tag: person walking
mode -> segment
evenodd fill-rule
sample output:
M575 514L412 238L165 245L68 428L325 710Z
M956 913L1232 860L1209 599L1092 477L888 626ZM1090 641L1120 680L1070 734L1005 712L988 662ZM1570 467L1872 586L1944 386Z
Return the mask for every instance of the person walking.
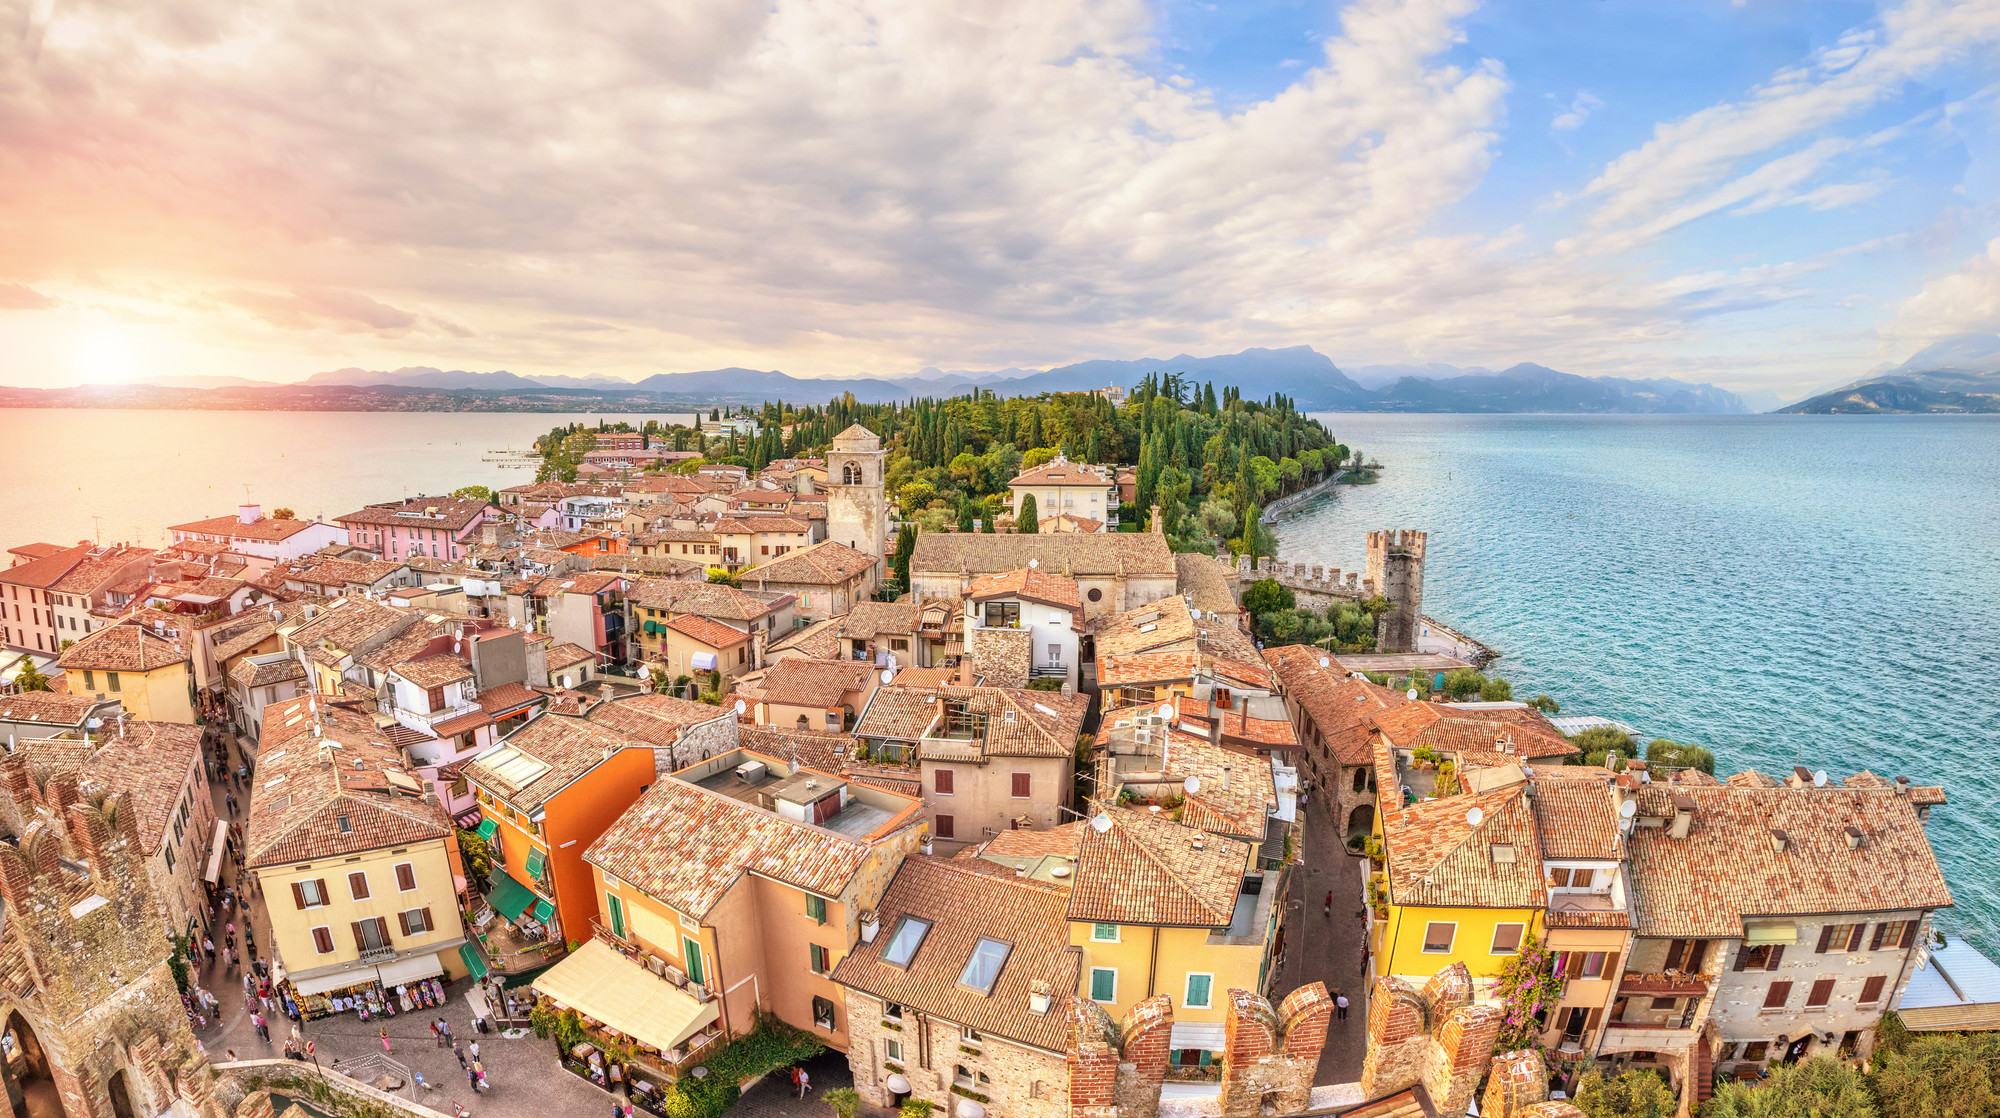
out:
M460 1045L454 1042L452 1049L462 1069L468 1068L469 1064L466 1053Z
M1348 1017L1349 1000L1341 992L1335 991L1335 1002L1337 1010L1337 1019L1344 1020Z
M472 1059L478 1060L480 1056L480 1045L476 1037L470 1044L469 1049L469 1053Z
M475 1094L481 1094L480 1081L479 1073L476 1069L468 1067L467 1071L468 1083Z
M793 1092L796 1096L799 1088L800 1076L800 1069L794 1065L789 1071L789 1076Z
M800 1091L799 1096L800 1099L805 1099L809 1093L810 1087L810 1081L809 1074L805 1069L800 1068L798 1074L798 1079Z
M215 963L217 953L213 940L205 936L202 942L203 949L211 966Z
M380 1037L381 1043L386 1053L393 1054L391 1043L387 1035L386 1026L380 1030Z
M444 1047L442 1035L440 1031L439 1022L434 1020L429 1024L429 1028L438 1047Z

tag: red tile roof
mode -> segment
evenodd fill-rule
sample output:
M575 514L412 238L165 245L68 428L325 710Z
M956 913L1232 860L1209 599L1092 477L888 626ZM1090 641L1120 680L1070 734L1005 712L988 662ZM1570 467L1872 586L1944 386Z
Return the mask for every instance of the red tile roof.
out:
M1248 844L1202 832L1144 812L1113 808L1103 813L1112 823L1103 833L1088 825L1081 831L1075 880L1067 910L1069 920L1186 927L1224 927L1230 924L1251 848Z
M128 621L103 628L81 638L60 655L57 665L64 669L130 672L147 672L190 660L185 638L168 629L169 636L158 635L151 629Z
M665 627L690 638L712 649L726 649L750 640L750 635L743 631L695 614L683 614L663 623Z
M309 696L267 706L245 832L248 864L255 867L283 865L452 836L454 827L434 800L422 799L419 786L402 769L402 754L360 710ZM392 791L388 774L399 773L419 795ZM317 708L323 726L322 737L312 736L314 720L309 708Z
M262 517L248 524L242 523L234 516L221 516L170 526L169 530L190 534L231 537L267 541L279 541L287 539L312 526L313 522L294 519Z
M414 528L445 528L455 533L478 521L491 506L485 500L474 498L431 497L415 497L403 501L372 505L337 518L340 524L363 524L381 526L402 526ZM426 515L426 509L437 508L436 517ZM398 515L399 511L416 515Z
M1074 612L1082 610L1080 587L1075 580L1024 566L1016 570L973 578L967 596L969 600L977 602L1006 598L1017 598Z

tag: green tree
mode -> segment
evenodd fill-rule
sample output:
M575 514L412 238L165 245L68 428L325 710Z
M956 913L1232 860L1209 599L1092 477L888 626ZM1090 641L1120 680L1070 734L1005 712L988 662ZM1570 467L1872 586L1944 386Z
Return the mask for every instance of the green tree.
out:
M1039 445L1030 448L1024 452L1021 461L1021 468L1024 472L1034 469L1051 461L1056 457L1057 451L1053 448Z
M1261 579L1244 588L1242 595L1242 607L1254 616L1274 611L1288 611L1296 608L1296 597L1293 591L1274 579Z
M1446 674L1443 688L1453 700L1462 700L1479 693L1488 683L1483 674L1472 668L1460 668Z
M475 485L470 485L453 490L450 495L455 498L481 500L490 504L497 502L497 496L494 490L487 486Z
M1863 1074L1825 1057L1816 1057L1793 1065L1774 1064L1765 1081L1755 1087L1732 1081L1720 1084L1709 1104L1708 1118L1877 1118L1879 1113ZM1945 1115L1950 1111L1930 1111L1931 1115Z
M892 553L892 568L893 576L901 586L906 594L911 591L910 570L910 563L917 541L918 531L915 525L906 523L900 527Z
M836 1118L855 1118L862 1103L862 1098L854 1088L841 1087L828 1090L822 1096L822 1101L833 1110Z
M904 484L898 491L901 507L907 515L925 508L937 496L937 490L930 482L919 480Z
M958 508L957 530L962 533L972 533L975 529L976 510L978 503L970 499L961 499Z
M273 510L272 515L273 519L286 520L291 520L297 518L293 509L286 507L280 507Z
M39 670L33 659L23 654L21 671L16 676L16 686L21 692L38 691L51 691L51 684L49 678Z
M1503 678L1494 678L1486 681L1479 689L1479 695L1481 700L1489 702L1503 702L1511 700L1511 684Z
M1953 1118L2000 1118L2000 1032L1936 1033L1909 1036L1899 1045L1878 1048L1872 1082L1883 1118L1930 1118L1944 1114Z
M710 583L726 585L740 588L740 579L736 574L723 567L707 567L706 572L706 580Z
M1579 1084L1572 1102L1590 1118L1668 1118L1677 1111L1677 1097L1659 1073L1645 1069L1634 1069L1609 1078L1599 1071L1588 1072Z
M1535 696L1528 704L1532 708L1550 715L1559 713L1560 707L1556 700L1544 693Z
M1628 733L1611 726L1598 726L1588 728L1570 736L1570 740L1582 751L1579 762L1583 764L1609 766L1609 762L1616 757L1631 759L1637 756L1637 745Z
M1016 532L1023 534L1037 534L1039 530L1036 500L1033 493L1023 495L1020 506L1020 511L1016 519Z
M1694 768L1713 776L1715 761L1712 752L1700 746L1676 742L1661 737L1649 741L1646 752L1646 761L1671 767Z
M457 836L468 879L483 885L491 872L491 853L487 841L474 830L458 829Z

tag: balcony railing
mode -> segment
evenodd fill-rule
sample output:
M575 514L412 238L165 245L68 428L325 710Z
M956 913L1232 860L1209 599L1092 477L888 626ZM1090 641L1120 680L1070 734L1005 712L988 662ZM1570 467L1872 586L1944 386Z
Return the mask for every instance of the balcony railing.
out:
M1048 664L1036 664L1031 667L1031 678L1067 677L1070 671L1070 666L1060 663L1052 663Z
M397 949L392 944L363 950L359 953L359 961L364 964L372 964L386 962L392 960L397 953Z

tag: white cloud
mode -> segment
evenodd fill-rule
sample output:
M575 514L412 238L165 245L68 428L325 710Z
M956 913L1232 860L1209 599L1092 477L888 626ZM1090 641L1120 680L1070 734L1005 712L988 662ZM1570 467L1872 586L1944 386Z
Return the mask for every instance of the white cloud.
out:
M1895 319L1882 331L1886 337L1904 342L1922 342L1965 333L2000 334L2000 237L1988 243L1984 252L1967 260L1958 270L1929 281L1920 292L1903 302Z
M1570 131L1579 128L1596 109L1604 107L1605 103L1587 90L1579 90L1568 107L1559 113L1551 122L1550 127L1558 131Z

